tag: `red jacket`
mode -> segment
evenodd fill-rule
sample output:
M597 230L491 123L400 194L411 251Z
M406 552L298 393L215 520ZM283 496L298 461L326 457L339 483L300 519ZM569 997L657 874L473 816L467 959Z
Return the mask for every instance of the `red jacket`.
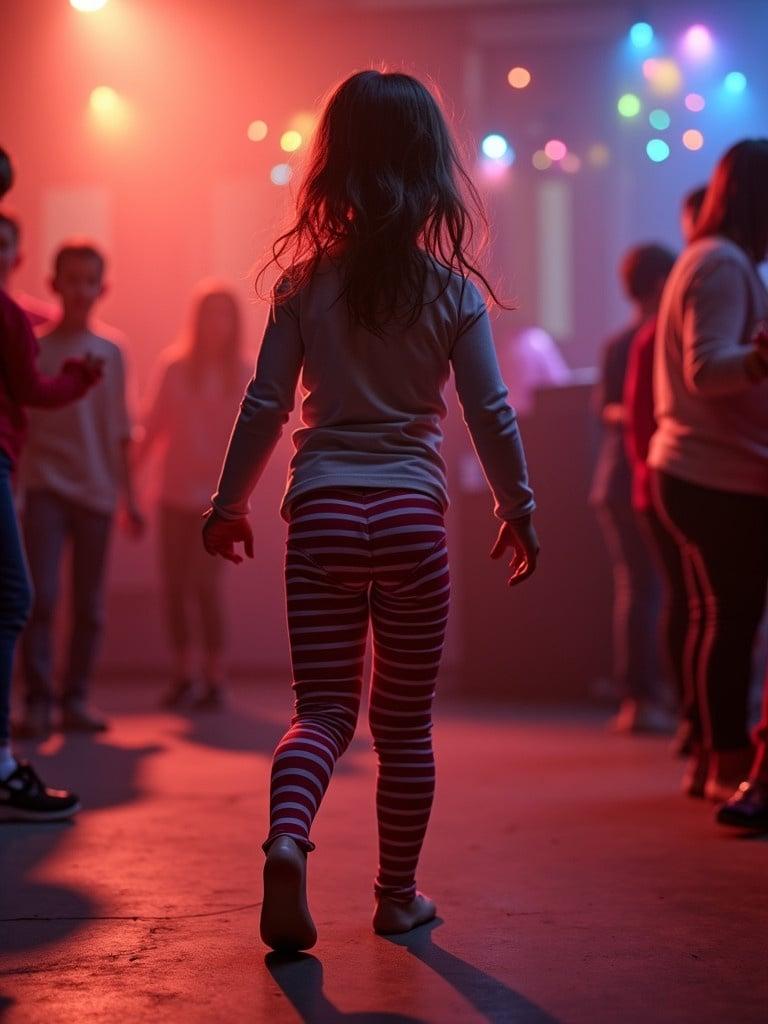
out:
M26 316L18 305L0 289L0 448L16 463L25 439L27 422L24 406L47 407L51 408L64 405L82 396L94 381L94 374L79 360L68 360L56 377L42 376L37 369L38 345Z
M655 316L640 327L632 340L625 379L623 403L625 408L625 445L632 472L632 505L642 512L652 507L652 499L649 470L647 464L649 445L657 426L654 411L653 372L656 322Z

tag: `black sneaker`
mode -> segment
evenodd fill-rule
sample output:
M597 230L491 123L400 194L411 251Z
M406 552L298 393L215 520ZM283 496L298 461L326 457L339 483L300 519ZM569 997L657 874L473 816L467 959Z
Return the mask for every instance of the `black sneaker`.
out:
M56 790L46 787L30 764L26 762L19 762L14 772L0 783L0 821L52 821L65 819L70 817L80 810L80 803L77 795L65 790Z

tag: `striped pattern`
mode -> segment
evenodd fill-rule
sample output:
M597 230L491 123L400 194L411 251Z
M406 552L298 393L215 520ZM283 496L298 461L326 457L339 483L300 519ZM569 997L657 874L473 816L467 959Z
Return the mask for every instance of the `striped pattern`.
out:
M378 763L376 803L379 827L380 859L375 888L377 895L406 902L415 895L415 872L433 800L435 772L431 738L431 708L449 608L449 578L445 530L441 506L433 497L404 490L335 489L312 492L296 504L291 517L286 563L288 619L296 700L291 725L275 751L271 778L270 831L264 848L278 835L290 835L307 850L315 849L308 834L336 762L353 738L360 704L365 647L370 622L374 648L369 717Z

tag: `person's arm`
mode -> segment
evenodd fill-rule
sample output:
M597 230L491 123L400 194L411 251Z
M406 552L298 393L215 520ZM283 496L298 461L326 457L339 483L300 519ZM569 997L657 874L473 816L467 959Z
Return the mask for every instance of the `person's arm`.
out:
M2 328L2 343L0 347L0 358L8 392L19 406L54 408L65 405L81 397L100 379L102 367L100 361L89 357L67 360L57 376L42 375L37 368L38 345L28 321L22 310L9 299L4 298L0 324Z
M165 363L155 374L150 389L150 397L142 417L137 439L134 444L132 455L133 465L137 467L145 462L152 449L168 432L171 395L170 377L173 372L173 363Z
M246 389L230 440L216 492L212 498L212 508L219 518L233 520L245 517L249 510L249 497L256 485L294 407L295 392L304 356L296 300L274 306L264 333L254 376Z
M111 385L111 413L113 417L113 426L119 449L118 480L125 516L125 526L130 536L138 539L145 533L146 521L138 502L134 480L134 446L132 422L128 407L127 386L127 378L124 358L120 348L115 348L114 363Z
M472 288L475 310L471 310L453 346L451 360L464 420L495 500L495 514L503 523L491 554L496 559L509 546L513 551L511 583L521 582L534 571L538 554L538 541L531 522L531 514L536 506L529 483L525 457L515 412L507 401L508 393L499 369L489 318L481 299Z
M716 397L747 391L759 381L751 371L754 349L742 343L749 311L749 284L743 269L734 262L723 260L702 269L695 276L684 299L682 339L684 381L690 391L703 397Z

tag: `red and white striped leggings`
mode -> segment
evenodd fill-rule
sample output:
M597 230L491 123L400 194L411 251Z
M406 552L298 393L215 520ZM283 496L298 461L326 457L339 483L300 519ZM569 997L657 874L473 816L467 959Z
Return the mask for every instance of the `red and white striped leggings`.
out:
M393 489L336 488L314 491L296 502L291 516L286 561L287 610L296 700L290 728L276 748L271 775L270 830L264 848L278 835L291 835L307 852L315 848L308 835L336 762L354 735L360 703L365 647L370 622L373 636L373 667L368 715L378 761L376 801L379 832L379 863L375 894L407 903L415 895L415 872L432 805L435 775L431 736L431 707L447 621L450 589L445 529L441 505L429 495Z

